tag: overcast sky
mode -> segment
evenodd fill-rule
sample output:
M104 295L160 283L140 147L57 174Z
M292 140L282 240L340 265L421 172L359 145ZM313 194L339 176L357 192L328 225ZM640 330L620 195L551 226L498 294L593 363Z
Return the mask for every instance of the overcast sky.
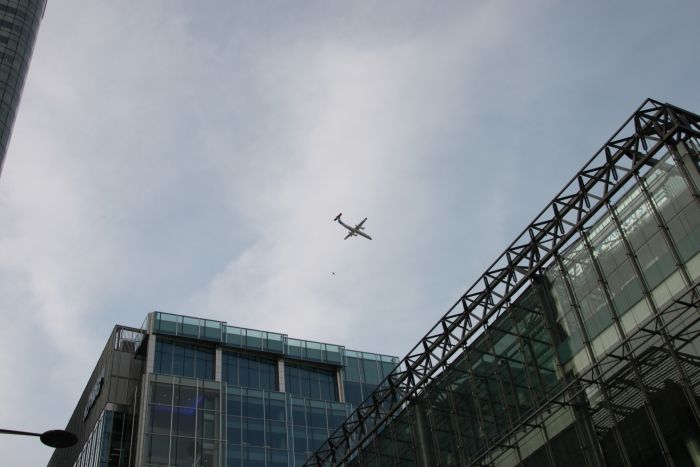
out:
M115 323L139 327L149 311L155 310L224 320L233 325L278 331L293 336L403 357L647 96L700 113L697 0L674 2L628 1L328 1L48 0L0 184L0 421L2 427L34 431L64 428ZM52 452L32 438L1 437L0 457L4 466L45 465ZM342 240L346 232L331 220L340 212L348 223L367 217L366 230L374 238Z

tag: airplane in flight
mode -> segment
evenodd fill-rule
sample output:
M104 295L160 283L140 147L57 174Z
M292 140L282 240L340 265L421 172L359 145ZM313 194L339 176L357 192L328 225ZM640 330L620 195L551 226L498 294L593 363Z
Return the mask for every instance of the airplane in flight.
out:
M353 227L342 222L341 218L342 212L335 217L334 221L336 221L346 228L349 232L345 238L345 240L353 236L359 235L371 240L373 239L369 235L361 231L364 229L363 225L367 218L363 220L353 228Z

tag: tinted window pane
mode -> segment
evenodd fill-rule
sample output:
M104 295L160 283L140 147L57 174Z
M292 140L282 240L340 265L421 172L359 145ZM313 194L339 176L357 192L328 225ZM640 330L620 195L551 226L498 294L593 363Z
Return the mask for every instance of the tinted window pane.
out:
M251 447L244 450L244 456L246 459L245 467L265 467L265 452L264 448Z
M195 449L195 440L191 438L181 437L173 437L171 441L171 465L179 467L192 466L194 461Z
M175 388L175 405L185 407L193 408L196 406L197 388L193 386L182 385Z
M277 362L272 359L233 352L225 352L223 355L223 361L222 365L223 369L222 375L227 384L256 389L262 389L277 390Z
M326 429L316 428L309 428L308 433L309 431L309 447L311 451L315 451L319 447L327 440L328 436L328 432Z
M227 395L227 411L228 415L241 415L241 402L242 398L240 394L233 393L229 392Z
M204 379L213 379L213 352L208 349L197 348L196 351L195 374L197 378Z
M156 402L154 403L169 405L172 403L173 385L164 383L156 383L151 383L151 402Z
M307 419L310 426L322 428L326 428L326 417L325 404L317 401L310 401L310 405L308 414Z
M329 426L333 429L340 426L345 420L347 416L345 407L343 405L333 404L330 411L329 416Z
M219 422L220 418L218 413L216 412L205 410L197 410L197 436L201 438L210 439L218 439L220 436Z
M370 384L376 385L380 382L379 369L376 361L366 360L362 360L364 382Z
M196 377L202 379L214 379L213 363L214 361L214 350L211 348L196 346L189 344L168 341L167 339L158 338L156 342L156 349L154 365L154 370L156 373L167 374L190 377Z
M264 414L262 391L250 391L247 397L243 401L243 415L248 417L263 418Z
M335 371L327 369L304 365L290 362L285 362L285 381L287 392L296 395L315 399L328 400L337 400Z
M204 409L209 410L220 410L220 394L218 390L205 388L200 390L203 397L203 405Z
M283 394L272 393L268 393L266 400L266 411L265 415L267 419L281 421L285 421L285 403Z
M229 444L227 447L227 462L226 467L239 467L243 465L242 460L242 450L239 445L235 445Z
M242 435L241 422L242 424L241 417L234 416L236 417L229 416L227 419L227 442L229 443L240 444L242 441L241 437Z
M154 369L155 373L172 374L172 367L173 351L172 344L168 341L164 341L161 339L156 339L156 349L154 365Z
M268 467L288 467L288 455L287 451L280 451L272 450L269 457L268 462Z
M306 425L306 413L303 399L292 398L292 408L291 412L292 418L292 423L295 425Z
M357 406L363 401L362 386L359 382L346 381L344 387L345 385L345 396L347 401L355 406Z
M284 422L266 421L266 442L267 446L277 449L286 449L287 445L287 437L286 426Z
M158 404L152 404L151 407L149 430L151 433L162 434L169 434L172 411L172 407Z
M173 420L173 432L178 435L193 437L195 436L196 417L196 409L191 408L178 407L174 409Z
M358 358L350 357L346 357L346 365L344 369L345 373L345 380L347 381L360 382L359 362Z
M195 348L188 346L182 346L178 345L176 348L176 356L178 348L182 350L181 354L183 359L181 363L181 373L178 373L182 376L192 377L196 375L195 372Z
M243 436L244 443L255 446L265 446L264 429L264 420L250 418L246 418L243 422L245 427L244 431Z
M218 443L210 440L198 440L197 445L198 456L201 459L197 465L201 465L203 467L216 467L218 464L218 458L219 452Z
M149 438L147 453L148 462L159 465L167 465L169 457L169 437L162 435L151 435Z
M307 442L306 431L305 427L301 426L293 426L293 432L292 437L294 445L293 447L295 452L308 452L307 446Z

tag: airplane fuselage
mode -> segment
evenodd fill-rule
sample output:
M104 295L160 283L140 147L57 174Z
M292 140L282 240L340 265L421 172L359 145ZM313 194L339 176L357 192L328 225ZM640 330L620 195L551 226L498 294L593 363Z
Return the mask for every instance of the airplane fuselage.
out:
M344 223L340 220L338 220L339 223L347 229L354 235L359 235L371 240L372 238L367 234L363 232L359 229L357 229L348 225Z
M363 228L361 224L357 224L359 225L355 227L345 224L340 218L340 214L334 219L344 227L350 232L347 238L351 236L359 235L368 239L372 240L371 236L361 231Z

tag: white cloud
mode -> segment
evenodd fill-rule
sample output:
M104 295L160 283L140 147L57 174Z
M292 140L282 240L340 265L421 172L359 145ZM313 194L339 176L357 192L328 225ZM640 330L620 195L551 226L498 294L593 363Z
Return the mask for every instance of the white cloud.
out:
M425 252L441 237L439 216L451 216L443 206L444 182L434 178L435 164L452 163L443 146L425 144L446 125L451 126L452 94L460 91L460 101L479 98L469 85L477 83L483 50L503 37L504 31L491 27L493 11L485 10L473 18L452 22L449 29L366 48L334 41L275 49L261 61L263 87L269 91L267 99L289 123L276 129L255 156L261 158L239 177L234 189L240 210L256 230L257 239L214 278L207 290L194 296L192 308L203 315L220 317L232 324L275 329L299 337L320 339L383 350L376 344L377 334L407 317L431 325L454 297L446 297L426 314L424 307L430 292L423 284ZM338 211L344 211L348 219L369 218L367 228L376 240L353 239L343 242L344 232L330 221ZM495 192L479 201L477 214L498 229L502 217L504 189ZM396 353L409 348L405 337L383 342ZM462 72L455 76L445 75L445 70L456 63ZM373 320L378 325L373 333L360 333ZM446 51L440 45L445 43L461 44ZM461 112L463 117L477 119L472 112ZM474 56L462 56L464 50L474 51ZM507 180L509 172L504 166L502 171ZM482 180L483 188L488 189L488 180ZM407 332L414 340L416 330Z

